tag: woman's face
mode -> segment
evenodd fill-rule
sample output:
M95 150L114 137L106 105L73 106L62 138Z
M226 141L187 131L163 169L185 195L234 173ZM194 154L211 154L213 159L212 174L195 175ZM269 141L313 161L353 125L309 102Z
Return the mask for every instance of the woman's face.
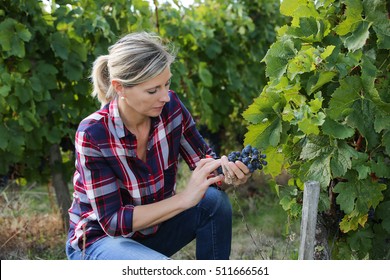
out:
M127 88L123 88L121 95L120 93L121 98L123 96L126 103L133 111L143 116L152 117L156 117L160 115L165 104L171 100L168 94L170 85L171 75L170 67L168 65L163 72L154 78L141 84L131 87Z

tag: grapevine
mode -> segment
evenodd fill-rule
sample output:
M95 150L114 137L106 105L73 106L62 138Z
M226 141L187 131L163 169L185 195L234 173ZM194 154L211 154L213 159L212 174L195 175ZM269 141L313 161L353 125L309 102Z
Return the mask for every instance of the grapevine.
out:
M389 186L390 172L390 110L389 87L390 33L389 8L385 0L331 0L303 1L281 1L280 11L290 22L278 29L277 39L270 47L262 60L266 66L267 85L242 115L248 123L244 143L263 149L272 160L265 170L279 197L281 205L291 218L300 218L302 206L300 198L304 189L304 181L319 181L321 188L318 217L323 220L327 230L322 239L325 243L334 235L333 248L329 255L336 259L388 259L390 250L388 239L390 232L390 190ZM286 172L291 176L288 182L279 185L274 179L282 172Z

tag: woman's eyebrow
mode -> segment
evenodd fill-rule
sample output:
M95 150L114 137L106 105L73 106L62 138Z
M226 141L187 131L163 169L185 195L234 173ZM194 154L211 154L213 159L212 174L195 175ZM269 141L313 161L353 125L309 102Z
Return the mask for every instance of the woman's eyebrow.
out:
M162 86L160 85L155 86L150 88L145 89L148 90L156 89ZM171 74L169 78L164 84L165 84L170 81L173 75Z

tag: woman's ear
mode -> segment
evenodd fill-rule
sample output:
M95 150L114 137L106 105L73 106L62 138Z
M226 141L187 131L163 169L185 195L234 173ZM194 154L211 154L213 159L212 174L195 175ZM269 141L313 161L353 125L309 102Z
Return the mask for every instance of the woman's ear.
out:
M116 93L117 93L120 97L123 91L123 87L122 84L118 81L116 80L112 80L111 83Z

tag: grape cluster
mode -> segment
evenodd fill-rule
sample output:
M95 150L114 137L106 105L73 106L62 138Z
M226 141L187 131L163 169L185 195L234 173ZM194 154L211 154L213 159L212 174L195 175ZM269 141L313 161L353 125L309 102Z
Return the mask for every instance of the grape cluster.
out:
M228 160L234 163L237 159L238 160L244 163L249 169L252 174L256 169L263 170L263 166L267 165L267 161L265 161L266 155L261 153L258 149L248 144L248 145L243 148L241 152L239 151L235 151L231 152L228 156Z

